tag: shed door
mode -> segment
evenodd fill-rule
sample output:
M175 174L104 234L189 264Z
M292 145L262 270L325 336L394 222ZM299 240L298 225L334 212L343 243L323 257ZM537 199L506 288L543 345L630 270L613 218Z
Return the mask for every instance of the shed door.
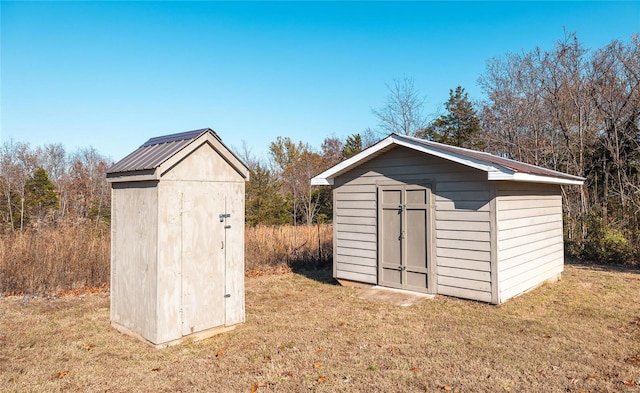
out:
M402 186L380 186L378 196L379 206L378 210L379 234L379 285L397 288L428 292L428 251L429 189L423 186L411 185Z
M221 222L219 215L224 212L225 206L224 196L204 192L183 194L182 223L182 326L182 334L187 335L225 324L225 236L224 222Z

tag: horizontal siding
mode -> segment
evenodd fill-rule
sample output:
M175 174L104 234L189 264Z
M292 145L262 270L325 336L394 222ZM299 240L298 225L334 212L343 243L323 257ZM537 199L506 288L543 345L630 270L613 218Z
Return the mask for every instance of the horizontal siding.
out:
M364 274L371 276L375 276L377 270L375 266L368 266L337 262L337 269L340 271L346 271L355 273Z
M460 259L473 260L477 261L484 262L490 261L490 252L486 251L476 251L457 248L447 248L437 247L437 256L439 257L456 258Z
M447 276L439 274L438 277L438 285L461 288L462 289L467 289L471 291L475 291L488 292L490 293L491 289L490 282L484 281L461 278L457 276L455 277Z
M375 241L349 240L342 239L338 239L339 243L338 247L340 248L351 249L375 251L377 250L376 243Z
M437 201L436 210L443 211L459 210L462 211L490 211L490 206L487 200L478 200L460 201L458 200L454 201L446 199L441 199Z
M334 227L338 233L356 233L373 234L377 234L377 225L364 225L348 224L344 224L334 223Z
M471 260L452 258L443 257L439 257L437 262L438 268L443 267L453 267L463 269L475 270L480 271L490 272L491 265L489 261L483 261Z
M435 234L431 234L434 240L436 261L429 261L437 267L437 293L484 301L491 301L490 256L490 191L486 173L401 147L396 147L336 178L334 182L334 196L336 235L336 275L340 278L351 279L344 274L364 274L370 271L362 267L349 268L350 264L356 266L377 266L369 264L377 262L377 208L377 185L411 184L427 182L431 184L434 209Z
M481 201L488 202L490 197L488 190L484 191L479 191L473 190L467 191L460 190L456 191L437 192L436 201L476 201Z
M338 245L336 248L336 255L343 255L356 257L360 257L368 259L377 259L377 252L374 250L357 249L353 248L345 247Z
M485 302L491 302L491 292L471 290L467 288L463 288L452 286L443 285L439 283L438 285L437 292L439 294L456 297L475 300Z
M440 277L453 277L484 282L490 282L490 271L482 271L470 269L461 269L460 266L448 267L439 265L438 269L438 273Z
M547 264L541 265L536 269L527 272L527 275L521 275L518 277L529 277L518 281L514 280L509 282L510 286L506 286L501 292L502 299L507 299L511 298L538 286L548 280L557 276L562 273L563 269L562 265L555 261Z
M339 208L340 213L340 217L376 217L376 210L374 209L369 209L361 208L363 209L343 208Z
M553 262L554 263L563 258L563 250L556 247L545 251L544 254L541 249L540 254L523 263L515 264L513 265L502 273L501 278L505 283L505 289L507 289L509 284L512 285L515 283L521 282L526 280L526 276L536 269L540 266Z
M549 215L545 216L535 216L527 217L516 219L505 220L500 222L500 226L499 233L506 232L512 229L517 228L527 228L542 224L562 222L562 216L554 215ZM507 236L510 234L506 233L504 234Z
M367 210L376 208L376 204L375 200L371 201L353 200L340 200L335 202L339 209L353 209L360 210L364 209Z
M375 205L376 195L375 190L372 192L355 192L351 191L347 192L340 192L337 202L346 202L350 201L371 202L373 201Z
M543 232L551 231L557 229L562 230L562 220L558 219L557 220L545 223L533 225L522 227L518 227L512 228L508 230L503 230L499 232L498 241L502 242L507 240L524 236L528 234L533 234Z
M339 215L333 219L339 224L365 225L376 226L376 217L359 217L345 216Z
M521 235L517 237L514 237L502 240L499 244L498 251L504 251L516 249L525 249L528 247L523 247L523 239L530 247L537 248L540 242L547 242L552 245L558 243L563 243L558 239L562 239L563 232L561 228L557 228L553 229L549 229L545 231L527 233L523 233L524 231L520 230ZM505 259L507 259L505 254Z
M563 251L562 204L559 186L530 183L518 184L499 182L497 188L497 192L498 260L500 300L504 301L539 285L563 271L564 258Z
M445 230L457 231L476 232L490 232L490 222L477 222L455 221L450 221L442 218L436 221L436 231Z
M508 221L506 220L525 218L544 216L554 216L559 210L561 213L561 205L559 204L558 206L554 207L522 208L515 210L499 210L498 213L497 218L499 221L503 220Z
M356 256L335 254L333 258L335 262L340 263L359 265L366 266L373 266L373 267L377 266L377 258L369 258L362 256Z
M364 274L350 271L340 270L339 268L336 272L335 278L348 280L372 284L377 284L377 275Z
M377 284L377 261L376 196L375 187L353 186L347 186L334 191L334 210L336 214L334 218L334 254L335 274L336 278Z
M464 231L460 230L456 231L452 230L446 230L442 229L442 230L437 231L436 236L439 239L467 240L490 242L490 231Z
M464 239L437 239L437 247L445 249L459 249L475 251L485 251L489 252L491 250L489 241L472 241Z
M518 255L513 257L509 259L501 259L499 267L501 274L505 274L505 276L508 276L507 271L521 264L532 263L539 261L547 255L556 252L563 253L564 246L561 242L557 242L547 247L537 249L528 253Z
M356 241L370 242L374 243L378 240L375 232L369 233L365 233L358 231L359 232L349 231L343 231L337 230L335 235L337 240Z
M436 210L436 220L456 221L473 222L473 221L488 222L491 214L487 211L457 211L459 210L446 211Z

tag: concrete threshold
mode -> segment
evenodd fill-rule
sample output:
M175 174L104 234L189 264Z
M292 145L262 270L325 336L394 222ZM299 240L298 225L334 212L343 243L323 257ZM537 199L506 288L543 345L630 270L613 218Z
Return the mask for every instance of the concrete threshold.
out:
M374 286L366 289L362 289L355 295L356 297L364 300L379 301L404 307L412 306L424 299L434 299L434 295L405 290L378 286Z

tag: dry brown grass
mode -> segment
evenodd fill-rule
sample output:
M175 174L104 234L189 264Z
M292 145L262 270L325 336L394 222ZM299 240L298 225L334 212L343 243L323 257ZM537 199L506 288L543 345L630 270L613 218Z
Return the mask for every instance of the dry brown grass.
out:
M247 392L256 387L258 392L342 391L393 392L516 392L639 392L640 372L640 273L636 270L600 270L589 266L568 266L561 282L544 286L498 307L454 298L437 297L408 308L357 298L359 289L333 286L327 270L253 277L246 280L247 322L233 331L202 341L157 351L109 326L108 297L106 293L58 298L35 298L13 297L0 299L0 392L106 391L111 392L149 391L164 392Z
M98 226L91 222L60 223L56 228L29 229L22 232L11 232L0 235L0 294L46 293L87 286L100 286L109 281L110 246L109 227L103 224Z
M47 227L0 235L0 294L35 294L50 293L86 287L100 287L108 284L110 265L110 231L107 225L95 226L95 223L65 223L53 228ZM289 226L273 227L259 226L246 229L246 270L254 270L285 265L294 267L299 266L313 266L329 262L332 251L332 227L328 225L316 225L312 226Z
M331 225L267 226L246 227L245 232L245 250L246 270L250 271L267 267L272 267L284 264L291 266L305 266L310 264L327 262L331 258L332 252L332 238L333 234Z

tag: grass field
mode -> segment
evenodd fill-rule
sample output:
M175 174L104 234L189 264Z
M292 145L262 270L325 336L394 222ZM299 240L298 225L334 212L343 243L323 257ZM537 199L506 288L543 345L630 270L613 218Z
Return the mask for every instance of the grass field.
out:
M357 298L359 289L333 285L329 271L274 274L246 278L247 321L235 330L203 341L157 350L115 331L109 325L108 292L58 297L0 297L0 392L54 392L58 391L107 392L151 391L156 392L336 392L639 392L640 386L640 271L568 265L562 281L542 287L499 306L495 306L441 296L407 307Z

